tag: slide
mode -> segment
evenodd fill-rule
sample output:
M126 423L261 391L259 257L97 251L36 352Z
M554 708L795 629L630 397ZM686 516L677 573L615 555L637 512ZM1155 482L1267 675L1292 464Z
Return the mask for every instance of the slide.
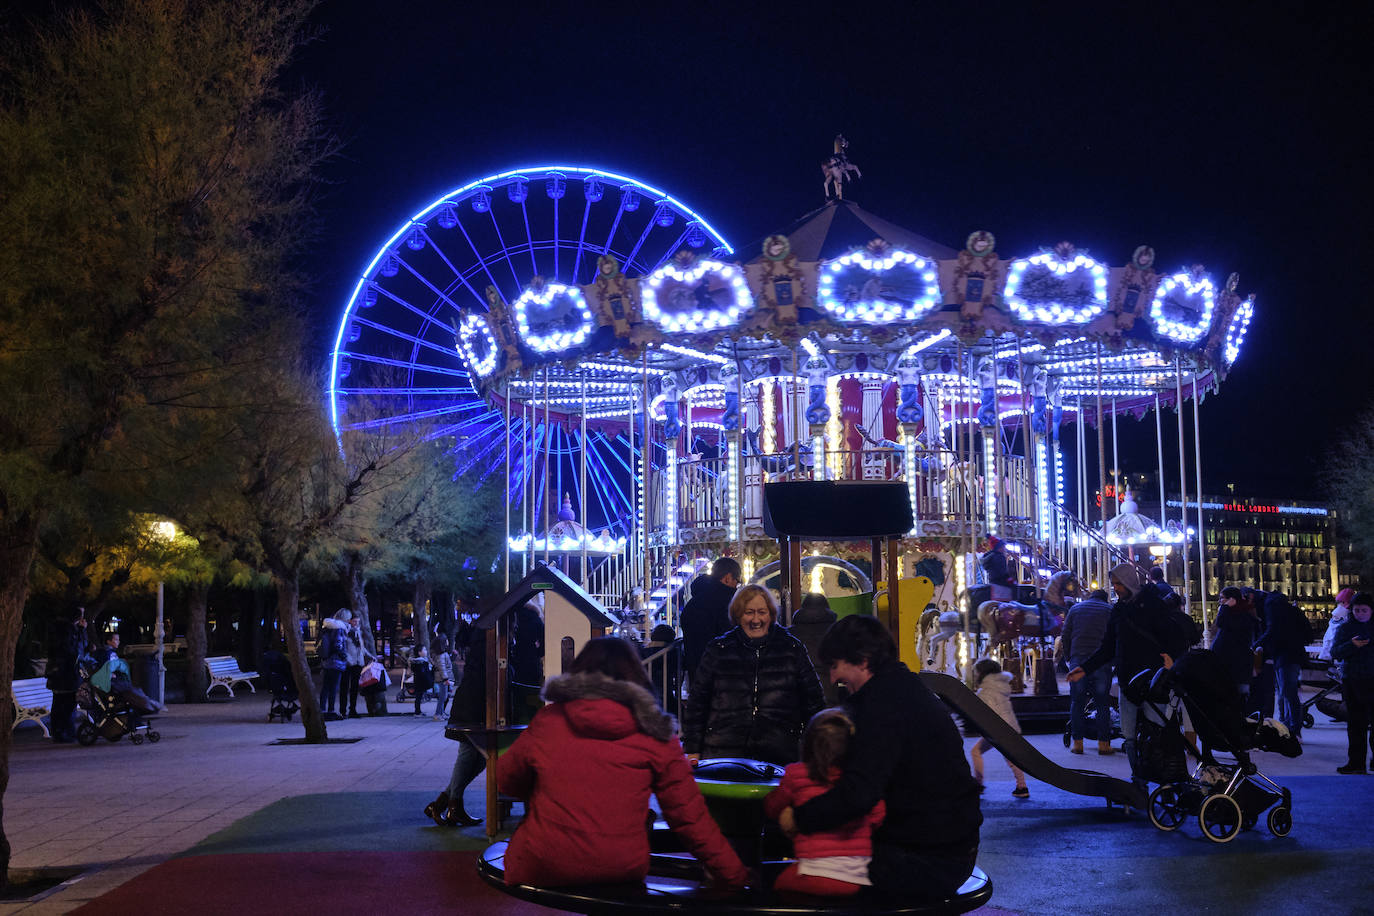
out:
M946 674L924 671L919 674L923 682L1007 758L1032 777L1071 793L1105 798L1109 802L1145 811L1149 797L1135 788L1131 783L1093 771L1065 768L1047 759L959 680Z

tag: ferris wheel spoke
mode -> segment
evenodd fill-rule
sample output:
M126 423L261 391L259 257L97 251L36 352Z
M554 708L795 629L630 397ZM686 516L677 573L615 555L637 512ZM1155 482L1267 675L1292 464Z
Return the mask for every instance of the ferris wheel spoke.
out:
M437 417L466 412L474 406L470 401L468 404L442 406L425 410L400 413L342 425L343 430L356 431L381 428L397 423L412 423Z
M510 271L516 292L517 297L525 284L520 278L510 256L511 249L506 242L495 214L495 208L488 209L488 214L495 232L501 255Z
M627 273L631 272L632 267L639 252L643 246L654 227L654 223L651 219L645 227L638 240L634 246L626 256L624 260L624 265L622 269ZM641 273L646 275L651 272L653 268L641 264Z
M485 309L485 298L468 281L468 276L455 265L437 241L431 239L430 244L434 252L453 273L457 281L465 287L478 306ZM449 295L443 297L452 305L461 312L461 308L457 304Z
M588 460L597 465L597 471L589 475L592 485L592 489L596 496L603 515L608 521L617 519L620 514L608 489L603 483L611 477L597 451L594 434L588 434L587 441L583 446L587 448Z
M456 217L455 226L464 237L485 274L493 287L500 290L500 286L492 274L484 258L473 241L462 221L461 217ZM484 297L481 301L485 302Z
M611 246L621 222L625 211L625 197L622 192L621 200L614 217L605 242L601 247L602 253L611 251Z
M394 338L408 342L419 348L424 348L451 357L455 355L450 348L442 346L424 338L418 337L395 328L361 317L354 319L357 324L367 327ZM451 332L452 328L445 328Z
M341 351L341 356L345 356L351 360L403 369L409 371L419 371L441 375L466 379L470 377L468 372L461 368L418 363L413 360L409 361L373 354L350 351Z
M568 282L575 284L579 283L578 274L581 265L583 250L586 244L586 234L592 203L591 199L586 199L582 218L573 269Z
M522 217L531 263L532 275L538 275L539 270L536 258L534 252L534 245L533 236L530 225L528 209L525 201L523 198L520 203Z

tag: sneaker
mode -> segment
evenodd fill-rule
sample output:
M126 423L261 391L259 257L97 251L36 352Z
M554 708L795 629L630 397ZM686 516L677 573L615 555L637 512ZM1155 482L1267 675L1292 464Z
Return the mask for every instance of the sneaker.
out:
M1366 775L1367 771L1364 767L1358 764L1349 764L1337 768L1338 773L1344 775Z
M1021 786L1015 788L1012 793L1013 797L1020 799L1025 799L1029 798L1029 787Z

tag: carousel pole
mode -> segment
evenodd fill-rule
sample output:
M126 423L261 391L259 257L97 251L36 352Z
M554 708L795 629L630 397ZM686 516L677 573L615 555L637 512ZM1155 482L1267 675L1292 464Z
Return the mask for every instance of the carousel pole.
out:
M535 517L534 499L535 485L533 467L536 446L533 433L534 413L533 399L529 395L535 383L535 372L531 368L528 388L522 385L527 394L522 409L525 433L522 449L524 460L522 491L522 521L527 520L527 534L529 538L526 549L522 555L522 575L527 575L534 561Z
M510 541L511 501L509 497L509 490L511 467L511 450L510 446L511 424L511 404L512 388L509 376L505 379L504 470L504 518L505 536L504 567L504 591L510 591Z
M1183 411L1183 393L1180 357L1175 355L1176 381L1176 406L1178 437L1180 476L1180 520L1184 537L1182 548L1184 591L1186 605L1190 610L1191 594L1191 579L1187 543L1187 482L1185 460L1186 456Z
M641 497L643 508L643 518L641 534L643 540L642 563L642 585L646 608L644 623L644 643L649 642L648 636L653 624L651 617L647 612L651 591L651 579L649 533L650 509L649 503L650 487L650 425L648 383L648 351L646 347L642 355L641 396L641 404L643 428L640 451L641 483Z
M634 417L635 413L636 397L633 382L627 385L628 391L628 460L627 464L630 469L630 488L635 500L631 506L631 520L627 530L627 548L629 555L628 569L625 576L625 584L628 591L634 578L638 578L641 561L638 557L640 524L638 507L639 501L634 470L636 466ZM647 594L642 599L647 607Z
M1088 523L1087 478L1086 462L1087 458L1086 435L1086 422L1082 398L1080 394L1076 411L1077 428L1076 443L1076 484L1078 503L1078 523L1086 528ZM1080 570L1083 574L1087 574L1089 569L1088 549L1086 539L1080 536L1075 546Z
M1113 496L1113 516L1116 517L1117 500L1120 499L1122 488L1119 456L1118 433L1118 420L1117 400L1114 396L1111 401L1112 415L1113 482L1114 491Z
M544 450L543 475L543 504L542 508L543 516L543 529L545 533L544 563L547 567L550 561L549 482L550 445L552 436L550 420L550 401L549 370L547 365L543 368L544 414Z
M585 590L590 584L587 561L587 537L590 533L587 512L587 453L589 448L587 437L588 432L587 423L588 400L586 371L582 370L581 375L580 460L579 505L579 520L583 527L581 542L580 574L579 581Z
M799 371L799 363L797 347L793 347L792 373L786 389L790 399L791 426L793 443L793 461L792 472L788 479L796 480L800 475L800 462L799 455L801 420L799 413L800 401L797 391L797 378ZM817 456L813 455L813 468Z
M1096 410L1099 494L1099 517L1102 525L1101 544L1098 550L1099 556L1097 565L1099 582L1105 585L1109 577L1106 537L1107 505L1105 455L1104 420L1103 414L1101 342L1096 344Z
M1207 585L1208 579L1205 552L1205 534L1203 510L1201 461L1200 426L1199 414L1200 406L1197 373L1195 368L1193 380L1193 405L1195 464L1195 491L1198 503L1197 512L1197 529L1196 533L1199 565L1198 576L1200 589L1201 615L1204 632L1208 626L1208 604Z
M1166 510L1166 497L1164 477L1164 463L1162 445L1162 426L1159 395L1157 391L1154 395L1154 406L1156 425L1157 451L1157 469L1160 511L1159 515L1161 531L1163 529Z

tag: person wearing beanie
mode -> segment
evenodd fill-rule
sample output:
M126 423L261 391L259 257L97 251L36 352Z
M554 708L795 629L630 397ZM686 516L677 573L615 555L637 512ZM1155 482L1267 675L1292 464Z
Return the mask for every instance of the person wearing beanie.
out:
M1146 578L1133 563L1121 563L1110 570L1109 579L1117 600L1108 619L1107 628L1099 649L1068 673L1069 682L1074 683L1107 663L1114 663L1119 687L1119 704L1124 750L1130 763L1133 780L1144 789L1144 782L1136 749L1136 728L1140 707L1127 697L1125 688L1139 672L1172 666L1174 660L1189 650L1178 628L1173 626L1158 591L1146 585Z
M1323 661L1329 662L1333 661L1332 648L1336 631L1340 624L1349 618L1349 608L1356 591L1352 588L1347 587L1340 590L1335 597L1336 606L1331 615L1323 637L1322 647L1318 657Z

